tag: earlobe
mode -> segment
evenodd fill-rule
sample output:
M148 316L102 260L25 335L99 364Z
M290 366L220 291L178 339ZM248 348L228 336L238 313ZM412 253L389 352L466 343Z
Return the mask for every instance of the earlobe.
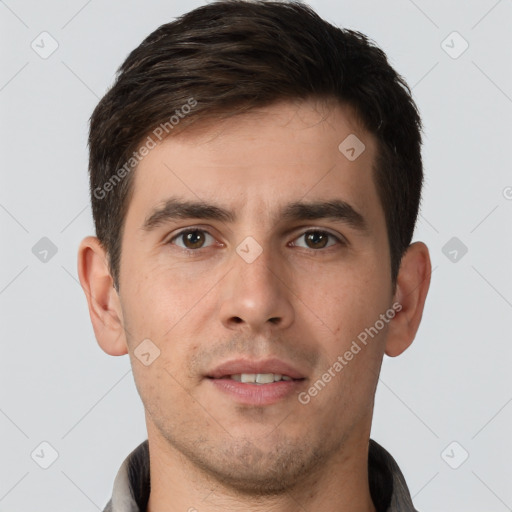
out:
M91 320L96 338L101 348L109 355L123 355L128 353L119 298L117 292L113 286L113 280L109 272L107 256L103 247L96 237L89 236L83 239L79 247L77 264L80 283L86 295Z
M399 355L408 348L414 339L420 324L430 283L431 265L428 248L423 242L415 242L409 246L401 261L394 301L400 305L400 309L389 325L388 333L385 350L386 355L394 357Z

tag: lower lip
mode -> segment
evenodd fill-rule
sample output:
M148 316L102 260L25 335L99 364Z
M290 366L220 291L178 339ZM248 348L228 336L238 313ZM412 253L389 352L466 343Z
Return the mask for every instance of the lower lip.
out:
M229 395L241 404L254 405L269 405L277 402L289 396L295 392L296 394L299 388L303 386L304 380L281 381L265 384L259 384L243 383L230 379L222 378L220 379L209 379L217 389Z

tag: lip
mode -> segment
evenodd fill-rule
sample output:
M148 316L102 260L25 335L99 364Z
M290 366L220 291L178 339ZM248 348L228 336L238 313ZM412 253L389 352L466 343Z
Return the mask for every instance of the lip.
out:
M238 404L256 406L265 406L274 404L292 395L295 396L304 385L304 380L280 381L267 384L254 384L238 382L228 378L223 378L215 379L211 378L206 380L216 389L228 396Z
M240 359L227 361L221 364L205 376L207 381L211 383L215 388L228 396L239 404L258 406L274 404L299 391L304 385L306 379L302 372L290 364L276 358L259 361ZM286 375L295 380L287 381L281 381L265 384L242 383L225 377L238 374L259 374L271 373Z
M224 362L206 375L208 377L214 379L220 379L224 377L239 374L259 374L272 373L276 374L287 375L293 379L304 379L305 377L301 372L290 364L276 358L264 359L266 360L257 361L245 359L237 359Z

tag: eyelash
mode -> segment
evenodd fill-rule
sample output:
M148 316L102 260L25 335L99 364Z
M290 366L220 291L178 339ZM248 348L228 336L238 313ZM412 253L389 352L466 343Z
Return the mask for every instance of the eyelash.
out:
M338 245L342 246L347 245L345 240L333 234L328 231L316 228L312 228L302 232L299 236L294 239L295 240L308 234L314 233L318 233L326 235L336 240L337 243L327 247L318 249L313 249L305 247L298 247L301 249L308 249L312 252L317 252L324 251ZM171 238L170 238L166 244L173 245L173 241L186 234L189 233L199 232L208 234L214 238L206 229L195 227L189 227L180 231ZM208 249L208 247L201 247L197 249L190 249L178 246L177 247L182 251L190 255L196 254L203 249Z

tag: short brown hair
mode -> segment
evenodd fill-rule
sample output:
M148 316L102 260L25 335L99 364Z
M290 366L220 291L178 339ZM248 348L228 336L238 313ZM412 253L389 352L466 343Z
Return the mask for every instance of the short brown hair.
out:
M421 120L407 84L388 63L385 53L360 32L336 27L323 20L309 7L297 1L274 1L224 0L200 7L157 29L132 51L120 67L114 84L97 105L90 119L89 150L90 191L96 234L106 251L115 288L119 290L119 267L124 220L132 193L133 172L140 156L137 150L155 130L163 136L172 135L207 117L235 115L282 100L309 99L334 99L353 108L363 125L378 140L378 156L374 169L376 186L385 213L391 257L391 280L395 283L402 256L411 241L418 213L423 179L421 152Z

